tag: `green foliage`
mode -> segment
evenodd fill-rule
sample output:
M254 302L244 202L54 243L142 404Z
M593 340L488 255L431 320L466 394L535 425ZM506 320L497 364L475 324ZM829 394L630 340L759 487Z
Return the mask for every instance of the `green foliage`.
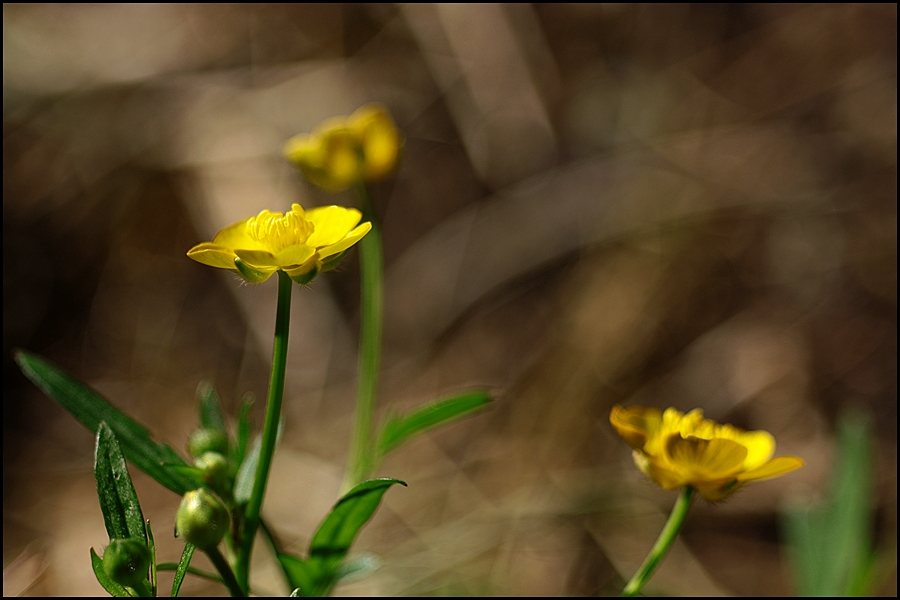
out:
M233 493L235 501L238 505L246 504L249 500L251 495L258 465L262 439L261 437L257 437L250 450L245 456L239 467L235 480ZM276 437L276 448L282 438L284 422L283 416L280 416Z
M219 396L212 384L204 381L199 384L196 393L200 408L200 422L202 428L227 433L226 423Z
M100 422L98 430L95 451L95 475L98 495L105 525L110 539L125 539L130 538L145 543L146 533L142 511L123 456L115 435L105 422Z
M483 408L491 401L491 396L486 391L472 391L433 402L417 408L407 414L397 413L389 414L382 425L377 447L379 455L383 456L395 449L413 437L429 429L454 420Z
M283 553L277 555L292 588L300 595L307 597L327 595L338 579L346 556L358 532L371 518L388 488L397 483L405 486L405 482L395 479L382 478L365 481L357 486L340 499L315 533L310 545L309 557L305 560Z
M132 539L115 539L107 546L102 559L104 572L112 580L124 586L139 588L144 586L151 561L151 554L150 550L143 541Z
M99 582L109 594L115 597L136 597L137 593L114 581L107 575L103 565L103 561L96 553L92 547L90 550L92 567L96 577Z
M14 352L15 359L23 373L38 387L67 410L80 422L93 432L97 432L102 421L116 434L123 453L134 465L164 486L181 495L203 483L183 473L175 472L164 465L186 465L185 461L169 446L154 442L149 431L113 406L96 392L39 356L22 350Z
M794 508L784 513L783 526L788 542L793 577L798 594L808 596L832 596L865 595L871 584L874 560L871 541L873 492L872 435L870 421L864 414L848 412L841 416L838 425L837 464L829 497L819 506Z
M175 570L175 574L171 596L173 597L177 597L184 578L188 571L190 563L196 548L192 543L186 543L180 560Z

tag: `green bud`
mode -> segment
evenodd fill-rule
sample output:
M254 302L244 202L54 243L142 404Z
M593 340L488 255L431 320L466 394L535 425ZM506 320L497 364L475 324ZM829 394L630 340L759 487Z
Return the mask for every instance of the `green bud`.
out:
M176 515L176 534L188 542L201 549L210 549L218 545L228 528L230 520L229 511L223 502L211 491L205 488L201 488L185 493Z
M217 452L223 455L227 454L228 450L228 439L225 433L219 430L202 428L194 431L191 435L188 442L188 451L191 457L196 458L208 452Z
M102 567L108 577L121 585L136 588L142 587L147 577L151 559L151 553L146 544L136 539L114 539L106 549L102 559Z
M205 452L193 461L195 466L203 470L203 476L205 481L210 484L211 488L221 495L230 489L229 465L227 459L221 454L217 452Z

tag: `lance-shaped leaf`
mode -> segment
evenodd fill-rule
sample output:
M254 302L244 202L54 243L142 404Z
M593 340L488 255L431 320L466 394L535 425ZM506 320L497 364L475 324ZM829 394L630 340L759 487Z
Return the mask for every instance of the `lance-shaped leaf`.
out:
M255 480L258 465L261 446L261 436L257 436L249 452L245 455L244 459L241 463L235 478L234 493L235 502L240 505L247 503L250 498ZM276 431L276 449L282 438L284 426L284 419L283 414L279 419L278 427Z
M486 391L474 391L436 401L417 408L407 414L394 414L387 417L382 427L378 440L378 452L382 456L393 450L413 437L431 428L448 422L485 407L491 400L491 396Z
M173 597L177 597L184 578L188 571L192 557L196 548L193 544L187 543L186 544L180 560L176 567L171 596Z
M365 481L355 487L342 498L338 502L316 531L311 542L309 557L305 560L283 553L277 555L292 588L299 588L299 594L306 597L326 595L337 581L343 561L360 529L369 521L378 507L384 494L388 488L397 483L406 486L405 482L395 479L382 478Z
M227 433L223 411L221 405L221 400L213 385L203 380L197 387L196 396L199 402L200 412L200 423L203 428L215 430Z
M105 524L110 540L132 538L146 544L146 531L142 511L123 456L115 435L105 422L100 422L95 449L95 474L98 495Z
M67 410L80 422L93 432L97 432L101 422L105 422L115 434L125 457L140 469L165 487L181 495L202 485L202 481L171 471L164 464L187 464L170 446L154 442L148 430L113 406L98 393L39 356L18 349L13 355L23 373L38 387Z

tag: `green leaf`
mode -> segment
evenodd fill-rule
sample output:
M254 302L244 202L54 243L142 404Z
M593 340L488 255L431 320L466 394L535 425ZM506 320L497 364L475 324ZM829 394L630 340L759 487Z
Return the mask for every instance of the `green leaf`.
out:
M184 578L188 571L192 557L196 548L193 544L187 543L186 544L180 560L176 567L171 596L173 597L177 597Z
M784 516L783 523L788 543L794 582L798 594L810 596L831 596L864 595L871 582L873 559L871 533L873 519L872 504L873 475L872 466L872 438L870 420L860 413L847 412L840 417L838 425L837 462L830 494L823 505L790 508Z
M379 454L383 456L415 436L438 425L443 424L485 407L491 400L491 395L484 391L474 391L447 398L424 405L407 414L399 414L389 415L382 425L377 447Z
M222 410L220 398L212 384L203 380L197 387L196 396L199 402L200 408L200 423L203 428L221 431L227 433L224 415Z
M261 437L257 437L253 445L241 464L236 475L233 494L236 504L241 505L246 504L249 500L252 494L252 489L258 463L261 446Z
M371 552L362 552L344 561L337 572L337 577L338 581L355 581L363 579L369 576L379 569L383 563L382 559L376 554Z
M92 568L98 581L111 596L118 597L135 597L137 594L133 592L128 588L117 583L107 576L103 569L102 560L96 553L93 548L90 548Z
M146 544L146 531L142 511L123 456L115 435L105 422L100 422L95 449L95 474L98 495L107 531L110 539L134 538Z
M248 393L243 396L240 404L238 414L237 443L235 448L234 463L238 465L242 464L246 455L252 428L250 418L250 414L254 401L254 394Z
M17 350L14 354L15 360L24 374L38 387L69 412L92 432L96 433L101 422L106 422L110 429L115 433L125 457L141 470L167 488L181 495L190 490L200 487L202 482L172 471L164 466L165 463L187 464L170 446L152 441L150 432L145 428L113 406L96 392L39 356L22 350Z
M257 436L252 447L245 457L241 464L235 477L234 494L235 503L239 505L247 503L252 495L252 490L255 479L258 464L261 445L261 436ZM284 424L284 420L283 415L279 418L279 423L276 435L276 449L282 438Z
M149 520L147 520L146 523L147 543L151 553L150 577L151 591L152 596L157 596L157 567L155 542Z
M346 555L361 528L369 521L377 509L385 492L388 488L397 483L406 486L405 482L395 479L384 478L369 480L361 483L341 498L318 528L311 541L309 558L305 560L283 553L277 555L291 586L299 589L301 595L305 597L326 595L337 581Z

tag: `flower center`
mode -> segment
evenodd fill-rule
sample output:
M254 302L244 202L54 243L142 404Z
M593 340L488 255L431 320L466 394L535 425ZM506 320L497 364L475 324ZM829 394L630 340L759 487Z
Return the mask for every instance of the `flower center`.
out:
M314 230L314 225L309 221L305 219L302 213L292 211L285 214L263 210L255 217L250 218L246 224L246 232L249 237L266 247L275 254L286 248L305 243Z

